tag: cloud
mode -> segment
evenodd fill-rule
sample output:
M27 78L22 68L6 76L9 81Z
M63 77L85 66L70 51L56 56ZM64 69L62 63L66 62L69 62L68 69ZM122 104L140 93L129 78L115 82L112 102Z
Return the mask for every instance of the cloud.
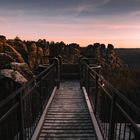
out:
M139 9L140 9L140 1L138 0L111 0L111 1L107 3L107 4L102 7L103 9L103 10L112 12L112 14L116 14L114 13L118 14L121 14L135 11Z
M37 15L50 17L48 16L60 16L64 15L64 16L83 17L92 17L101 16L112 15L116 16L129 13L134 12L140 9L140 0L39 0L26 0L22 1L16 0L8 0L6 1L2 1L0 7L1 10L2 8L4 12L0 13L0 15L7 11L14 11L15 13L19 10L21 10L28 16L32 16Z
M8 0L4 1L1 1L0 8L0 20L1 24L0 29L2 34L6 33L9 37L17 35L24 39L45 38L47 32L47 37L50 39L62 40L66 41L67 40L76 42L80 39L80 42L88 40L89 43L100 40L108 40L112 39L113 40L122 38L123 39L138 38L140 35L140 22L139 18L140 14L140 0L23 0Z
M140 10L136 10L136 11L130 13L130 16L133 17L140 16Z

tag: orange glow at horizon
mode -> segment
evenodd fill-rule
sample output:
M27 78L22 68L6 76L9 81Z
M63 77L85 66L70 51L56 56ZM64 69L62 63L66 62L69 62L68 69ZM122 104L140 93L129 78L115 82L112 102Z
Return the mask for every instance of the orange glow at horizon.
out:
M81 47L85 47L90 44L98 43L105 44L107 47L107 44L113 44L115 48L140 48L140 40L138 39L114 39L116 38L112 39L107 38L109 39L98 38L90 37L92 38L87 37L89 38L80 37L80 36L76 38L74 37L69 38L65 37L48 37L47 35L45 36L42 35L42 36L31 35L27 36L29 35L24 36L22 35L20 36L16 35L22 40L33 40L37 41L39 39L46 39L46 41L52 42L50 41L58 42L62 41L67 44L74 43L78 43ZM8 35L8 39L14 39L16 36L13 37L12 35Z
M43 24L39 23L31 24L23 24L22 26L18 24L14 27L10 26L6 29L2 28L3 35L5 35L8 39L12 39L16 37L14 36L18 36L23 40L32 40L45 39L48 41L53 41L58 42L62 41L66 43L66 44L73 43L77 43L82 47L84 47L90 44L93 44L97 42L100 43L109 44L113 44L115 48L140 48L140 25L136 24L128 23L130 24L118 24L120 23L108 24L103 23L97 24L92 24L92 21L91 23L79 24Z

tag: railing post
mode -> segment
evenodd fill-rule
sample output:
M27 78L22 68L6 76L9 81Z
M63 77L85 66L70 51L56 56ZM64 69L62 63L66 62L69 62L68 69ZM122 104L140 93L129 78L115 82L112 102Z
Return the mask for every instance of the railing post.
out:
M62 62L62 58L59 54L57 57L59 60L59 64L61 69Z
M51 59L54 61L56 68L56 80L55 80L57 88L59 88L60 84L60 63L59 59L55 57L56 58Z
M89 63L87 58L81 58L80 64L81 66L80 65L81 69L80 68L81 76L80 74L81 78L80 76L81 79L80 80L81 84L80 82L81 87L86 85L86 64L88 64Z
M62 57L59 55L57 56L58 60L58 75L59 81L59 85L60 87L60 82L62 69Z
M42 84L43 82L41 78L41 80L39 85L39 89L40 93L39 91L40 95L40 102L41 114L43 111L43 94L42 96L43 92L42 86L43 88ZM43 85L44 85L45 84L43 84Z
M85 75L85 85L88 95L89 93L89 68L87 67L85 67L86 72L85 73L86 77Z
M100 68L101 68L101 66L96 66L96 67L94 67L95 70L97 74L96 74L96 76L95 76L95 103L94 103L94 112L96 116L96 112L97 112L97 104L98 104L98 92L99 92L99 84L98 83L99 81ZM97 75L98 74L98 75Z
M82 78L83 74L82 76L83 67L82 60L83 56L80 56L79 59L79 67L80 79L80 85L82 88L82 82L81 84Z
M22 90L19 94L19 121L21 133L20 134L20 140L25 140L25 136L24 127L24 120L23 107L22 94Z
M116 106L115 105L117 97L115 93L113 93L113 95L111 105L110 119L109 126L109 131L108 135L109 133L109 138L107 139L111 140L114 140L114 136L115 126L115 118Z

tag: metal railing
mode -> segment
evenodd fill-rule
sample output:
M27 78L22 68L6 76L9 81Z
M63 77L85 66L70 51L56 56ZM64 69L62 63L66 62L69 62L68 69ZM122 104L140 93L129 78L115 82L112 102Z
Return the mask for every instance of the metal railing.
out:
M100 66L96 65L91 65L87 63L89 62L87 58L84 58L80 60L80 67L81 71L80 76L81 86L83 86L86 88L92 107L99 126L103 137L106 140L140 140L140 126L139 128L140 120L140 109L136 106L130 101L121 93L116 89L107 81L106 81L100 73Z
M58 61L59 60L56 59L52 60L52 64L46 68L38 75L25 84L23 87L19 88L16 92L12 93L5 99L0 102L0 140L27 140L31 139L32 136L41 116L44 109L55 86L59 87L59 78L58 69L59 69L58 65Z

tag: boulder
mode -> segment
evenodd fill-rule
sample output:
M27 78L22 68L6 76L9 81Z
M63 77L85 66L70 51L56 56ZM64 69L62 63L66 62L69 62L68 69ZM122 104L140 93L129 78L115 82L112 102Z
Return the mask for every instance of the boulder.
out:
M12 62L16 62L15 61L9 54L4 53L0 53L0 69L1 69L9 68L10 66L11 61Z
M11 64L10 62L11 69L15 70L19 72L21 74L28 80L32 78L33 78L33 74L29 67L27 63L22 63L12 62Z
M26 83L27 81L27 79L19 73L19 72L12 69L4 69L0 70L0 76L3 77L1 76L9 78L18 83L22 85Z

